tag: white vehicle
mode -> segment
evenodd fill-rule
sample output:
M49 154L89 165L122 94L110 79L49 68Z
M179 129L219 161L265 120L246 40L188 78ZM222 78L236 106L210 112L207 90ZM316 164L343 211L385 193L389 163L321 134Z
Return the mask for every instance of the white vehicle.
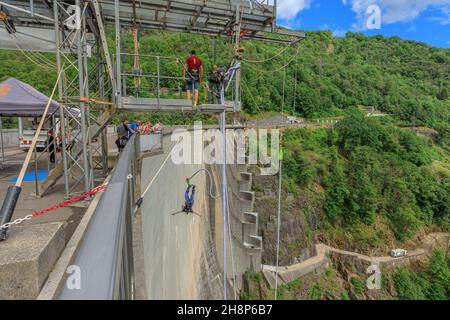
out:
M36 117L29 118L19 118L19 144L21 148L27 151L31 145L38 126L39 124L40 118ZM37 151L43 151L46 147L48 135L49 128L45 128L43 127L40 133L37 141L36 146Z
M408 255L408 251L404 249L395 249L391 251L391 257L395 258L406 257Z
M293 116L288 116L287 118L287 122L291 124L301 124L302 122L301 120Z

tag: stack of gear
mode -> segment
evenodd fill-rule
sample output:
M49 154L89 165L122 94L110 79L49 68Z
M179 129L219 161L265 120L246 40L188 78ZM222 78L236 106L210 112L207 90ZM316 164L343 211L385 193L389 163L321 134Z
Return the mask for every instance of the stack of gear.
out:
M12 18L8 15L8 13L2 10L0 10L0 21L2 21L3 22L8 33L11 34L15 33L16 31Z
M208 102L214 104L218 104L220 101L220 97L221 87L223 84L226 71L225 68L220 68L216 65L214 65L213 69L208 78Z

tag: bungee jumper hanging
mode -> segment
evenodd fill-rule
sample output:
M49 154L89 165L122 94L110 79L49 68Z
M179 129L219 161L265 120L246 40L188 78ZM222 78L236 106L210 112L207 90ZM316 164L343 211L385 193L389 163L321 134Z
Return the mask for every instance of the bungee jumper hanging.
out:
M187 187L184 196L184 201L185 201L184 205L182 205L181 211L173 213L172 212L172 216L182 213L185 213L186 215L193 214L200 216L201 215L193 211L194 202L195 200L195 196L196 186L190 183L190 179L188 177L186 180L187 184Z
M186 214L193 213L192 209L194 204L195 198L195 194L196 186L190 183L189 179L187 179L187 184L188 184L187 188L185 192L185 203L182 207L182 211L186 213Z
M210 187L209 192L209 197L210 197L214 199L218 198L212 193L212 176L210 172L206 169L202 168L197 171L193 174L190 177L186 178L187 187L184 195L184 199L185 203L182 207L182 211L176 212L171 215L175 215L180 213L184 213L188 214L192 213L197 215L200 216L199 214L193 211L194 201L195 203L195 197L196 187L195 185L191 183L191 180L198 174L203 171L206 172L209 178Z

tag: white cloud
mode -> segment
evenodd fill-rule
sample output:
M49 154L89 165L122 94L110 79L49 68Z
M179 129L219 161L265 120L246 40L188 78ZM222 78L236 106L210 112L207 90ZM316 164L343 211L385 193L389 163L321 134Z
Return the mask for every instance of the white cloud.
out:
M278 0L277 5L277 17L281 19L285 19L290 20L295 19L299 12L310 7L312 0Z
M400 22L406 22L411 21L418 17L422 12L429 8L439 9L443 14L448 15L450 8L450 0L342 0L343 4L351 3L352 10L357 14L357 22L352 27L356 30L360 31L366 29L366 19L368 18L366 14L367 8L371 5L377 5L380 7L382 16L381 19L382 24L388 24ZM441 18L440 22L443 24L448 23L448 19Z
M435 17L431 19L438 21L440 24L445 25L450 24L450 6L442 8L442 12L444 16L445 17Z

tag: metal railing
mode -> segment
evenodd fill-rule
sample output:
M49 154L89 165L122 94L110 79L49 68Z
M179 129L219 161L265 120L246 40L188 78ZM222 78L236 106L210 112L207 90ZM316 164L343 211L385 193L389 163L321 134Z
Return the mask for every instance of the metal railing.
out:
M121 62L122 92L123 96L148 97L153 97L158 99L165 98L180 98L182 94L183 77L182 76L183 64L178 57L174 57L144 54L139 54L121 53ZM135 60L139 61L139 68L135 68Z
M185 85L184 81L189 77L187 70L186 79L183 79L184 60L182 60L178 57L144 54L121 53L121 66L122 96L132 96L138 98L156 98L158 106L160 105L160 99L186 99L184 91L189 90ZM211 90L214 88L209 88L208 80L209 67L205 66L203 81L199 89L199 101L211 102ZM232 90L226 97L233 101L234 97ZM136 61L139 61L139 68L135 68ZM192 94L192 104L194 104L194 95ZM234 84L235 80L233 78L230 84ZM190 91L194 92L193 87Z
M135 181L138 171L139 136L133 135L122 152L112 174L111 179L98 204L72 264L80 271L80 286L75 288L69 288L66 284L58 299L100 299L105 300L126 299L133 299L133 257L132 234L132 218L135 202Z

